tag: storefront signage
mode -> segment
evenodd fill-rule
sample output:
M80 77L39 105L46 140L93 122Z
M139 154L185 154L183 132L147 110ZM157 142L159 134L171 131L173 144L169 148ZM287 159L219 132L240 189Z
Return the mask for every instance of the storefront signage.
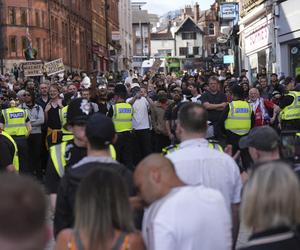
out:
M244 0L242 4L241 16L243 16L250 10L255 7L259 5L263 2L267 0Z
M65 69L62 58L59 59L45 63L44 67L45 71L45 74L46 72L48 76L49 76L60 73L65 71Z
M231 20L236 18L238 14L238 3L222 3L220 6L220 15L221 19L224 19Z
M246 54L264 47L268 46L270 43L269 38L270 40L270 28L269 23L265 22L259 26L253 28L245 37L245 50Z
M112 41L119 41L121 38L120 31L112 31Z
M232 55L225 55L223 58L223 63L226 64L230 64L234 63L234 56Z
M22 67L24 72L24 76L26 77L41 76L42 76L44 71L43 68L44 65L42 61L29 61L22 63Z

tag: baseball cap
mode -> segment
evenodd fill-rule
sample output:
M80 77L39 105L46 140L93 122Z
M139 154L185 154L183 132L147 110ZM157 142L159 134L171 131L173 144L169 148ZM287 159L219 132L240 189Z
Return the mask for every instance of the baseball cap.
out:
M268 152L273 150L277 148L279 145L280 141L279 137L277 133L272 127L268 126L260 126L252 129L247 136L241 138L239 142L239 145L241 149L247 148L250 147L256 148L256 149Z
M95 113L88 119L86 127L86 135L88 139L92 138L97 140L102 145L108 145L113 142L112 141L115 135L115 128L112 119L104 115L99 113Z
M68 106L67 117L67 124L78 123L86 123L89 117L93 112L93 109L91 103L87 100L83 98L76 98L71 101Z

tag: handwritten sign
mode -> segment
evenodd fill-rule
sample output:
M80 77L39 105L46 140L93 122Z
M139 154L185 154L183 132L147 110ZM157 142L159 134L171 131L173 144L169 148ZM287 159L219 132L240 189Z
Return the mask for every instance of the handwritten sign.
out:
M65 71L65 69L62 58L59 59L45 63L44 65L45 73L49 76L60 73Z
M42 76L43 74L43 67L44 65L42 61L30 61L22 63L22 67L24 72L24 76L27 77L38 76Z

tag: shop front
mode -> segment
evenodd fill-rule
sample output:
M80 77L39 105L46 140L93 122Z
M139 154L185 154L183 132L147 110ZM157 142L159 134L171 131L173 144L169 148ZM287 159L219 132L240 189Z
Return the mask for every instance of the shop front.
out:
M244 43L244 53L245 51L244 60L244 68L249 71L249 75L252 81L256 79L257 73L265 72L268 73L272 73L272 62L271 58L272 50L272 38L273 36L271 26L272 28L272 20L270 15L260 19L260 20L245 27L243 31Z

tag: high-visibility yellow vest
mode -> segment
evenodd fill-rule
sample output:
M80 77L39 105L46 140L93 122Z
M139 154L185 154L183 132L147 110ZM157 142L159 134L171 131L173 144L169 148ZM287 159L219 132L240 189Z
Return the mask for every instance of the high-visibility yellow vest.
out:
M62 178L65 172L65 168L67 164L65 157L66 147L68 143L69 142L63 142L61 143L50 147L50 156L56 171L60 178ZM116 152L114 146L110 144L109 147L112 159L116 160Z
M4 136L13 144L14 148L14 153L13 160L12 164L14 165L16 172L19 172L19 163L18 150L17 145L13 138L7 133L4 131L3 131L0 133Z
M67 116L68 106L66 106L59 110L59 114L61 125L61 130L63 135L62 136L62 141L65 142L73 139L74 138L73 133L65 128L65 126L67 123Z
M28 135L28 131L26 125L26 120L28 117L28 113L27 111L20 108L14 107L13 107L2 110L2 114L4 118L5 123L4 126L4 131L11 136L24 136Z
M225 129L239 135L244 135L248 133L250 131L251 127L251 118L252 112L250 104L245 101L239 101L241 100L237 101L232 101L229 105L229 111L228 116L225 122Z
M131 131L132 129L132 124L133 110L132 106L128 103L118 103L114 105L113 106L114 115L113 115L112 119L114 123L115 129L117 133L128 131Z
M162 149L162 155L166 155L176 151L179 149L179 144L174 144L176 145L171 145ZM209 142L208 144L208 148L213 149L215 149L221 152L223 152L223 150L222 146L216 143Z
M292 91L287 94L288 95L294 97L294 99L293 103L286 107L281 111L279 116L280 118L280 120L291 120L300 119L300 92Z

